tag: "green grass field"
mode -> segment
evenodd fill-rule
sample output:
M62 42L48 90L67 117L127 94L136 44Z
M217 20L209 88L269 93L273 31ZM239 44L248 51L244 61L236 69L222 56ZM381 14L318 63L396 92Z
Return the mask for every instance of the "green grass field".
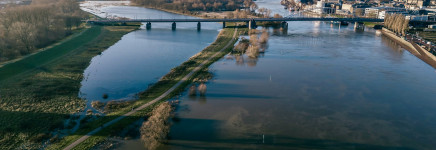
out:
M82 46L92 40L96 38L101 32L101 27L96 26L85 30L82 34L72 39L41 52L31 56L25 58L13 63L4 66L0 68L0 82L20 74L27 71L31 71L35 69L43 69L43 65L52 61L62 58L61 56L68 54L69 52Z
M51 139L52 143L57 139L52 132L70 127L63 124L65 119L71 118L71 114L82 111L85 105L84 100L78 98L78 94L84 71L92 58L108 48L121 39L122 36L138 28L137 26L121 26L113 27L93 26L79 35L58 45L41 52L0 68L0 117L0 149L39 149L44 141Z
M234 30L229 28L222 31L217 40L194 57L188 60L177 67L174 68L159 81L145 91L140 94L140 99L133 102L130 106L118 109L94 121L85 124L75 133L62 139L61 141L51 145L46 149L62 149L78 139L82 136L105 123L116 118L121 115L130 111L132 107L138 107L154 99L162 94L170 88L202 62L224 47L232 38ZM158 103L153 104L153 105L130 116L125 118L118 122L104 129L95 135L89 138L73 149L90 149L110 136L117 136L120 131L130 124L142 117L147 116ZM164 98L161 102L170 98L184 91L186 87L196 78L208 74L207 67L224 56L234 48L230 46L223 52L218 55L211 61L203 67L203 69L192 76L190 80L185 82L168 96ZM241 31L246 33L246 30Z

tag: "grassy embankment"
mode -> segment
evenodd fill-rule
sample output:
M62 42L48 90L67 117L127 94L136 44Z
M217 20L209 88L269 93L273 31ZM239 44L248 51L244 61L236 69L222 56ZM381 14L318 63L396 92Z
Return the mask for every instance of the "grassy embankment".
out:
M179 66L174 68L167 74L160 79L157 83L153 85L145 91L139 94L140 98L127 107L121 108L106 115L94 121L84 124L81 129L72 135L66 137L61 141L52 145L47 149L62 149L78 139L82 136L105 123L110 121L130 111L132 107L135 108L140 106L160 96L161 95L173 86L202 62L216 53L232 40L235 29L225 28L218 36L216 41L199 53L195 55ZM109 136L117 136L121 130L142 117L149 115L153 108L159 104L159 102L138 112L110 126L105 128L96 134L86 140L73 149L89 149L103 141ZM194 80L197 78L201 78L208 75L207 68L210 65L221 58L233 49L233 45L225 49L225 50L215 57L199 71L188 80L181 85L169 95L162 99L160 102L167 100L184 91L186 87ZM235 39L232 44L236 43Z
M82 111L86 103L77 96L83 76L83 72L89 64L92 57L99 54L110 46L117 42L125 34L138 28L135 26L112 27L92 26L79 35L43 51L4 66L0 70L0 117L0 149L15 149L19 147L23 149L38 149L45 140L55 141L58 139L51 132L59 129L68 128L72 126L64 126L64 119L72 118L71 114Z
M77 28L72 29L71 34L72 35L69 35L64 38L54 42L55 43L52 43L43 48L41 48L37 50L33 53L23 56L21 56L17 58L11 60L0 62L0 67L2 67L8 64L16 62L20 60L36 54L40 52L44 51L53 47L59 45L76 37L82 34L84 30L86 30L85 26L84 24ZM0 79L1 81L1 77Z

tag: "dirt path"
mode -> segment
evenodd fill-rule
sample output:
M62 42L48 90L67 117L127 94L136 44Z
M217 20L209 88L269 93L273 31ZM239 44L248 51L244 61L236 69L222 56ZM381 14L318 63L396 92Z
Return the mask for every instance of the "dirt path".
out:
M193 74L201 69L205 64L209 63L211 59L215 57L230 46L233 42L237 34L237 27L234 32L233 38L227 44L227 45L206 60L201 63L200 65L195 68L178 82L168 90L160 96L153 100L129 112L117 118L106 123L101 127L97 128L83 136L65 148L63 149L65 150L69 150L73 148L87 139L91 136L102 130L102 129L111 125L119 121L124 118L133 114L157 102L167 96L172 92L184 82L188 80Z

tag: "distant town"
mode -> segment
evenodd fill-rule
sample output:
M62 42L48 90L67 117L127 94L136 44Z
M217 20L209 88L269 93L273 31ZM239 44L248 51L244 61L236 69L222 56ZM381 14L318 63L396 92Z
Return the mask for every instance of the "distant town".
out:
M436 20L436 0L358 0L354 1L344 0L322 0L318 1L304 0L282 0L281 4L285 6L285 9L289 9L291 11L303 10L312 12L318 14L325 14L340 15L346 17L363 17L384 19L387 14L401 14L405 15L407 19L424 21L431 20L433 21Z

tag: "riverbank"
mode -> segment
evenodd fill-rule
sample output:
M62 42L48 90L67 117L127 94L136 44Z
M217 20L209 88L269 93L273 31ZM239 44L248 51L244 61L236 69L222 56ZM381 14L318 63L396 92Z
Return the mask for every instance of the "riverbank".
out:
M61 141L50 146L48 149L61 149L66 147L75 142L74 149L89 149L101 142L109 136L117 136L119 131L140 118L145 116L160 102L168 99L185 90L185 87L191 83L197 76L202 74L205 69L214 62L219 59L232 50L233 46L229 46L236 42L234 36L241 34L236 32L236 29L227 28L221 31L215 42L177 67L172 69L167 75L163 76L160 80L145 91L139 94L140 99L132 102L132 104L127 107L120 108L96 120L86 124L78 131L72 135L66 137ZM99 136L83 136L88 135L91 133L95 134ZM102 129L101 127L107 127ZM75 141L81 141L78 143Z
M74 114L83 111L85 105L85 101L77 97L83 76L83 71L89 64L91 59L118 41L125 34L139 28L130 26L118 27L112 27L92 26L79 35L67 41L41 52L0 68L1 79L0 92L1 97L0 106L0 142L0 147L7 149L15 149L19 147L26 149L37 149L41 148L43 142L49 141L52 142L57 140L61 132L70 130L77 122L77 118ZM68 123L70 124L65 124L64 120L75 120Z
M206 19L219 19L228 18L227 13L232 13L235 11L192 11L178 10L168 9L157 7L150 6L146 5L139 5L134 3L130 3L130 6L134 6L141 7L158 10L167 12L181 15L185 15L195 17ZM247 18L259 18L258 14L254 13L254 15L252 14L247 14Z
M429 52L418 45L414 43L409 42L399 37L394 33L385 28L383 28L382 31L383 35L387 36L387 37L401 45L401 46L420 59L429 65L436 69L436 56L435 56Z

